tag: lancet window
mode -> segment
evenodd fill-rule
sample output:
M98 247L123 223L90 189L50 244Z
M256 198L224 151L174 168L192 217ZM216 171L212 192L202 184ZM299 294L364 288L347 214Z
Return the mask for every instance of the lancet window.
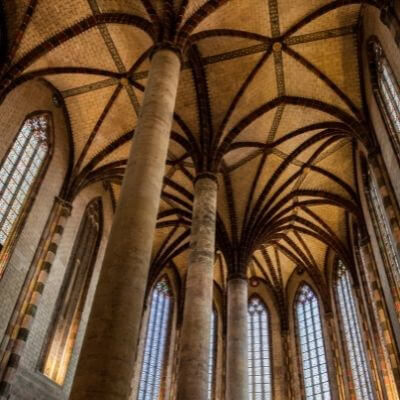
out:
M45 113L37 114L26 119L6 155L0 168L0 249L3 249L9 241L15 228L18 224L22 212L30 192L39 174L45 160L49 152L49 116Z
M48 378L61 385L64 383L74 348L89 287L92 277L102 229L102 208L100 199L95 199L87 206L78 231L73 248L60 294L56 304L55 311L42 361L41 370Z
M173 309L173 299L170 285L166 278L162 278L155 286L152 292L149 318L147 327L145 345L139 384L138 400L152 400L162 398L162 383L164 382L167 368L167 361L168 339L170 334Z
M215 395L216 368L217 354L217 348L218 326L218 318L216 310L213 307L211 317L210 344L209 351L208 378L208 400L214 399Z
M341 261L338 261L337 276L335 288L337 300L339 308L342 325L342 330L349 360L352 374L354 391L358 400L374 400L373 392L366 356L364 342L363 344L359 320L357 312L356 303L351 283L349 272Z
M257 295L250 298L248 306L248 360L249 382L249 400L268 400L272 399L272 389L271 368L269 318L267 308L261 299Z
M317 297L313 291L308 285L304 284L300 288L298 292L295 307L299 340L299 345L303 376L304 394L306 400L314 400L318 399L331 400L331 391L325 349L325 345L323 337L319 306Z

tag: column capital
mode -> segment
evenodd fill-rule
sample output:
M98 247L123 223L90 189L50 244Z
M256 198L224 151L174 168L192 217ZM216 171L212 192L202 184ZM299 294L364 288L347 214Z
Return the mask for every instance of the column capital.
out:
M154 45L150 50L149 55L149 57L151 60L155 53L161 50L169 50L176 54L178 57L182 66L183 60L183 49L176 44L172 42L168 41L163 41L155 44Z
M228 282L234 280L243 280L247 282L248 280L246 273L242 271L234 271L228 274L227 280Z
M62 208L62 211L64 215L70 217L72 210L72 203L64 199L59 196L55 196L54 202Z
M194 182L196 183L198 181L202 179L208 179L212 180L217 183L218 183L217 175L214 173L206 171L205 171L198 173L195 178Z

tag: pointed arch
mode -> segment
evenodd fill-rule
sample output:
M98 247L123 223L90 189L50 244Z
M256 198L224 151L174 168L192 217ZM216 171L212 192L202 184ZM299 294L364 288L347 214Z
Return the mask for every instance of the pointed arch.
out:
M272 400L272 368L270 322L269 312L262 298L255 294L250 297L248 305L248 354L249 376L249 400Z
M331 386L329 377L322 323L321 324L320 308L317 296L311 287L307 283L302 283L299 287L297 291L294 304L298 337L298 344L299 358L301 359L304 395L305 400L311 400L317 398L322 398L330 400L332 396Z
M357 400L375 400L369 367L367 362L366 351L357 310L357 305L352 286L350 274L344 263L340 260L337 260L336 265L334 288L338 309L340 316L341 334L347 350L347 354L350 365L354 391Z
M0 168L0 277L3 272L21 231L44 174L52 153L52 118L50 113L45 111L38 111L27 116L21 126L11 145L3 158Z
M137 397L138 400L151 400L159 397L165 378L167 367L167 357L169 337L170 335L174 301L171 285L167 275L163 275L154 286L151 293L150 304L150 312L147 325L146 336Z

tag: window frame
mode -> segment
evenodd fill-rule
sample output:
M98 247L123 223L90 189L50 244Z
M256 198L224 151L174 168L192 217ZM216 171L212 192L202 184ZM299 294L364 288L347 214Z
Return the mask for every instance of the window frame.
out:
M248 307L250 303L253 298L257 298L263 305L266 312L267 322L268 346L268 355L270 366L270 399L267 400L273 400L275 396L274 395L275 386L274 383L274 370L273 365L274 367L273 341L271 327L271 313L269 307L260 294L256 293L252 293L249 297L248 302ZM250 396L250 390L249 393ZM249 334L249 329L248 332Z
M24 228L32 208L45 177L54 152L54 125L52 111L44 110L37 110L30 113L25 116L13 138L10 142L1 160L0 166L2 166L6 160L18 137L18 136L27 120L40 115L45 115L48 123L47 136L48 151L28 191L24 202L4 245L0 250L0 279L2 278L7 268L7 265L14 251L20 236Z
M166 399L168 395L165 390L168 388L168 381L171 377L169 376L170 364L170 355L173 350L171 347L171 339L173 336L176 301L176 297L173 286L169 277L167 274L162 274L155 282L151 288L147 297L148 317L145 328L143 345L140 364L138 370L138 378L137 389L135 395L135 400L139 400L142 372L144 363L147 340L147 334L151 319L152 311L153 294L156 287L163 280L167 282L170 293L171 304L170 305L170 311L167 332L165 338L164 358L163 362L164 364L161 369L159 387L158 399Z
M220 322L219 324L219 317L217 308L213 303L212 309L212 313L214 317L215 324L213 328L214 330L214 346L212 355L213 359L212 372L211 387L211 391L209 384L211 380L208 379L208 393L207 395L209 400L215 399L217 386L217 374L218 352L219 347L218 344L218 339L219 335L218 334ZM210 362L211 349L210 347L209 356L209 362ZM211 334L210 336L210 346L211 344ZM208 365L208 373L209 371L209 364ZM208 378L210 377L210 374L208 374ZM210 334L212 333L210 329ZM212 319L211 322L212 324Z
M37 370L46 378L56 385L63 387L67 383L77 340L77 336L79 331L82 318L81 314L75 338L74 338L72 351L66 367L62 382L58 382L54 379L46 374L45 369L57 331L60 310L66 305L65 296L69 289L74 288L73 276L77 269L82 268L81 264L78 266L74 263L79 255L86 249L81 247L84 235L87 234L86 227L87 221L91 218L90 211L91 206L96 209L98 228L94 238L92 252L86 270L88 275L85 277L83 289L83 297L77 302L74 314L81 306L81 312L85 309L87 298L99 254L100 243L103 237L104 219L104 209L101 197L96 197L88 202L81 217L78 227L78 231L71 249L68 260L67 267L62 280L62 283L55 302L51 322L46 335L37 367ZM63 343L66 347L67 342ZM73 318L70 325L72 326Z
M379 40L376 36L371 36L367 42L367 54L372 88L379 111L386 127L386 132L392 145L392 148L399 163L400 163L400 128L398 133L389 114L386 103L381 92L379 65L377 61L378 57L385 61L388 67L390 75L393 79L394 84L397 88L400 98L400 85L399 80L396 76L383 48ZM380 54L377 56L376 47Z
M335 392L333 386L334 382L333 381L328 359L328 348L326 342L324 314L322 313L321 304L320 305L321 300L318 294L314 288L310 283L305 281L301 281L298 286L294 298L292 305L293 307L293 321L295 334L296 350L296 356L298 365L299 377L299 382L301 390L301 399L306 400L305 385L305 380L303 364L302 353L300 338L300 329L298 321L297 312L297 308L298 298L300 294L301 290L304 286L308 286L311 290L316 298L320 320L321 326L322 337L323 339L324 351L327 369L328 379L330 390L330 394L331 400L333 400Z
M376 389L374 380L368 355L368 347L365 341L365 331L363 330L361 317L359 307L359 300L354 290L353 283L353 278L349 269L344 262L336 258L334 271L333 290L339 328L340 334L340 338L343 348L347 350L343 352L343 354L347 368L351 371L350 376L346 375L348 380L350 379L353 383L352 387L354 392L354 395L357 400L363 400L365 397L358 398L355 386L355 381L352 364L349 355L348 343L346 338L343 314L339 298L338 285L339 279L342 277L340 269L343 269L344 274L347 274L348 282L350 286L350 294L352 298L352 304L353 302L355 316L358 327L358 332L360 339L360 345L363 351L363 356L365 363L365 368L371 391L372 400L376 400Z

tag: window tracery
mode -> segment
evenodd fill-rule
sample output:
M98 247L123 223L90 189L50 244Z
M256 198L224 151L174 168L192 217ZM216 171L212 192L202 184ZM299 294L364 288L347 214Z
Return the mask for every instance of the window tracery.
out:
M325 350L325 345L323 337L318 300L314 292L308 285L304 284L299 289L295 306L301 360L302 364L305 399L320 400L331 400L331 392Z
M163 381L166 368L167 344L171 326L173 303L172 292L169 284L166 278L162 278L155 286L152 293L149 319L147 327L145 345L139 384L138 396L138 400L150 400L159 399L162 381Z
M372 400L374 399L372 386L366 358L365 349L362 339L360 326L356 308L356 304L353 291L351 285L349 273L343 263L339 261L338 266L336 283L335 287L342 324L342 330L347 349L348 358L350 363L355 392L358 400Z
M26 201L29 193L48 154L49 146L48 134L49 124L48 115L44 113L36 115L26 119L8 152L0 168L0 248L4 247L11 234Z
M259 297L255 296L249 300L248 309L248 359L249 381L249 400L270 400L272 396L271 362L270 353L270 344L269 321L268 313L265 305Z

